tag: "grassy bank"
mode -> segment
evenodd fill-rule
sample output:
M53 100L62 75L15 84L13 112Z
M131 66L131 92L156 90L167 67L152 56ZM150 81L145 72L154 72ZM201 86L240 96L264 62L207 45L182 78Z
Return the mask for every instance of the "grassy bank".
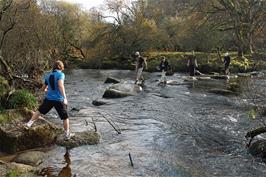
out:
M156 66L159 66L161 56L165 56L170 63L172 67L174 72L187 72L187 60L190 54L192 53L188 52L149 52L142 55L147 58L148 66L148 71L152 72L156 71ZM251 56L252 55L245 55L245 59L239 59L236 52L230 52L231 60L230 71L233 73L254 71L266 69L266 54L259 54ZM95 61L83 62L78 64L80 68L101 69L127 69L132 70L134 69L133 62L133 58L121 58L116 57L109 59L104 59L101 61ZM194 52L197 58L198 64L198 70L203 73L208 73L215 72L222 73L224 68L223 61L223 55L220 60L216 53L210 53Z

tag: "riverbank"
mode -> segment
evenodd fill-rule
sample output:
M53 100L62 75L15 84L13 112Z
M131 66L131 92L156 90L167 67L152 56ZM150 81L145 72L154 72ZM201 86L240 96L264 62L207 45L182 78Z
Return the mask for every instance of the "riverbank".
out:
M187 60L190 54L192 53L188 52L147 52L142 55L147 58L148 68L147 72L152 72L157 71L156 68L159 65L161 56L165 56L169 61L174 72L187 72ZM266 69L266 54L261 54L245 55L243 59L239 59L236 52L230 52L231 59L231 63L230 68L231 73L248 72L261 70ZM101 61L96 62L94 61L83 61L75 62L74 65L77 65L78 68L87 69L117 69L134 70L133 62L133 58L114 58L108 59L104 59ZM200 72L208 74L214 72L223 73L224 66L223 63L223 58L219 59L216 53L208 53L196 52L195 54L197 58L198 64L198 69Z

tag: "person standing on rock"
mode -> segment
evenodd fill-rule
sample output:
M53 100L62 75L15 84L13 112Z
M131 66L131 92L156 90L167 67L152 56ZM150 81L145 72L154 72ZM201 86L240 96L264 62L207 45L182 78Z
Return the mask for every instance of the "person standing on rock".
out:
M161 57L161 61L159 67L159 68L162 73L161 72L161 77L160 82L164 84L168 83L167 82L167 80L166 73L169 67L169 64L167 60L164 56Z
M141 79L143 84L144 81L144 78L142 74L144 67L144 65L146 69L148 69L146 59L139 55L141 54L137 51L135 54L136 63L135 67L136 75L135 84L138 84Z
M229 70L229 66L231 61L231 59L228 52L226 52L224 58L224 65L225 75L229 75L230 74Z
M189 72L190 76L195 76L196 72L196 68L198 67L197 61L194 51L192 51L192 55L188 56L189 57L188 60L187 65Z
M24 128L30 128L35 121L39 118L41 114L45 115L46 114L54 107L56 110L59 116L63 121L63 125L65 134L65 140L69 140L75 134L71 133L70 134L69 122L69 118L67 110L67 106L68 102L66 97L64 83L65 76L63 72L62 72L64 69L64 65L62 61L58 60L54 62L54 63L52 72L46 75L44 83L42 87L42 91L46 92L45 98L43 102L39 107L38 111L35 112L31 118L27 123Z

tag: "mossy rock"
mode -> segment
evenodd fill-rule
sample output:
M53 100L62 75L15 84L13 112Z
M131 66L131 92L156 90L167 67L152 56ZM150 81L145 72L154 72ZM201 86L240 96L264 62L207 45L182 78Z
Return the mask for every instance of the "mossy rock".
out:
M0 126L4 126L2 124L5 124L5 125L6 128L11 125L12 122L21 121L26 118L30 118L32 116L33 112L30 110L26 108L20 108L18 109L7 109L1 112L0 115ZM7 124L4 123L9 122L8 124Z
M63 132L63 130L55 125L42 119L37 120L30 129L25 129L23 125L24 123L20 121L13 119L13 121L8 122L10 123L5 123L4 125L0 126L0 150L5 152L8 153L14 153L19 151L40 147L44 147L42 146L53 144L55 141L58 135Z
M68 148L72 148L84 145L93 145L98 144L100 140L100 136L99 133L92 131L86 131L82 132L76 132L74 136L69 140L68 141L64 140L64 138L63 134L60 136L58 138L56 142L57 145L63 146Z

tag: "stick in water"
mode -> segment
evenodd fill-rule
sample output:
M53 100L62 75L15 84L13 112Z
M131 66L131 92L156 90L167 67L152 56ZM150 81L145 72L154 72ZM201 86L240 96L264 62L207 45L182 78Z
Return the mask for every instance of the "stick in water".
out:
M129 152L129 156L130 162L132 167L134 167L134 166L131 155Z
M103 118L113 127L115 131L117 131L118 134L121 134L121 132L122 131L118 130L117 129L112 123L104 114L100 113L98 114L102 115Z
M92 116L92 124L93 122L95 132L97 132L97 128L94 120Z

